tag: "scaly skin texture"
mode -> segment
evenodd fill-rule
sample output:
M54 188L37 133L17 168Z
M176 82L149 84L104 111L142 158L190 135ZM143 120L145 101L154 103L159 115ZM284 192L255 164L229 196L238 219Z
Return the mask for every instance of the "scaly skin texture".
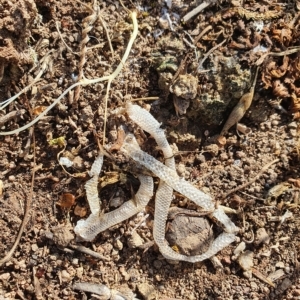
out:
M156 176L160 178L160 183L156 195L154 227L157 235L155 241L158 243L159 249L165 258L172 260L179 260L191 262L193 263L207 259L211 257L234 241L235 241L235 233L238 229L231 221L221 208L214 209L214 205L210 196L207 195L196 188L188 182L178 176L175 171L158 161L148 154L139 149L135 146L136 142L134 137L132 134L128 134L121 149L135 161L152 171ZM165 239L165 221L160 216L160 214L164 215L171 201L170 195L166 194L167 191L166 186L177 191L197 204L207 210L214 210L210 217L214 218L222 224L227 232L220 234L205 253L200 255L190 256L183 255L176 252L169 246Z
M168 259L187 261L192 263L204 260L211 257L234 241L237 228L226 215L223 210L219 208L215 209L214 204L211 197L205 194L183 179L178 176L175 170L175 163L172 150L159 123L155 120L151 114L138 106L128 103L126 108L129 117L144 130L151 134L157 142L158 146L162 151L165 159L165 165L161 163L149 155L138 148L134 136L130 134L125 138L124 143L121 149L133 159L151 171L161 179L156 193L155 202L154 224L153 233L154 239L164 257ZM183 255L176 252L170 247L165 239L165 228L168 210L172 200L173 188L200 206L212 211L211 217L217 219L225 228L227 232L219 235L206 252L200 255L190 256Z
M242 118L251 105L253 99L255 87L257 79L258 70L259 68L257 67L254 79L251 87L249 92L243 95L237 104L232 111L223 127L222 132L221 130L220 136L224 136L232 126L238 123Z
M149 112L135 105L129 103L126 108L129 117L144 130L150 133L155 139L159 147L165 155L165 164L163 164L148 154L142 151L139 146L133 135L129 133L125 138L121 150L137 162L153 172L160 180L159 186L156 193L153 236L161 252L165 258L173 260L181 260L194 263L211 257L235 240L235 233L238 229L230 220L221 207L215 208L212 198L199 190L184 179L179 177L175 169L175 162L172 150L160 125ZM172 200L173 188L205 209L211 211L210 217L219 221L224 227L226 232L219 235L206 252L200 255L190 256L183 255L176 252L170 247L165 239L165 228L169 206ZM94 205L94 212L85 220L80 220L74 229L75 233L83 239L89 241L95 238L98 233L122 221L127 219L143 209L146 205L151 197L153 192L153 181L151 177L143 175L138 175L141 184L134 200L129 200L116 210L102 215L99 213L97 205ZM91 175L97 179L100 172L101 163L93 164ZM95 192L96 184L96 180L89 180L90 186L86 185L87 189ZM97 200L97 195L91 195L87 190L88 201L93 202ZM93 207L92 202L89 207Z
M74 231L80 238L86 241L91 241L101 232L123 221L128 219L143 210L149 201L153 194L153 181L152 177L144 175L138 175L141 184L139 189L134 199L129 200L123 204L117 209L107 213L103 214L99 213L91 214L87 219L78 221Z

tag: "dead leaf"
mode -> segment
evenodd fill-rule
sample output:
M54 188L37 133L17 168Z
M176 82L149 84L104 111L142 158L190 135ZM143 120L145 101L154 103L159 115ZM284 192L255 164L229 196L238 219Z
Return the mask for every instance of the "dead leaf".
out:
M273 91L274 95L282 98L285 98L290 96L289 92L286 86L279 81L281 80L276 80L272 83L273 89Z
M32 114L36 116L40 114L47 109L47 106L38 106L34 108L33 107Z
M262 281L268 284L273 287L275 287L275 284L267 277L259 271L256 269L252 267L252 274Z
M288 66L289 60L289 59L286 55L283 60L283 64L279 68L271 70L270 72L272 76L272 77L279 78L280 78L286 74Z

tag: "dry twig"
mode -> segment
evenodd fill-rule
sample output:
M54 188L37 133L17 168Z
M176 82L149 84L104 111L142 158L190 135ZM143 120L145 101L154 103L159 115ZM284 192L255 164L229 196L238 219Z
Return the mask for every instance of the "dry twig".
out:
M201 61L200 62L198 66L198 72L201 72L203 68L203 64L210 54L225 43L226 41L226 39L224 40L220 43L216 45L212 48L206 53L205 54Z
M113 73L109 75L98 78L90 79L84 78L77 82L72 85L68 88L50 105L40 114L33 120L27 124L17 129L10 131L4 132L0 132L0 135L10 135L18 133L27 129L31 127L48 113L61 99L71 91L78 86L85 85L93 84L105 81L108 81L107 85L107 89L105 97L105 113L104 118L106 121L107 115L107 107L108 95L110 88L111 83L119 74L123 68L126 62L138 33L138 29L137 16L136 12L131 12L131 16L133 23L133 31L124 54L119 64ZM29 89L33 84L32 82L31 84L22 90L21 92L5 101L6 105L17 98L23 93ZM105 121L103 132L104 135L103 140L103 144L105 140L106 123Z
M5 257L0 260L0 266L9 261L11 258L14 252L19 244L20 240L25 228L29 218L29 215L33 197L33 190L35 177L36 155L35 141L35 137L34 132L32 136L33 140L33 162L32 177L31 182L30 193L26 200L24 215L17 237L12 247L9 252L5 255Z
M86 254L90 255L98 259L104 260L106 261L110 261L110 259L92 250L81 245L69 245L69 247L77 251L79 251Z
M83 67L86 61L87 44L90 39L88 35L88 34L91 30L93 27L93 25L97 19L99 14L99 7L97 6L97 2L98 1L94 0L93 5L92 14L87 17L83 20L82 37L82 39L80 45L80 59L78 67L78 81L80 81L84 76L83 71ZM74 97L74 104L76 105L80 95L81 87L80 85L75 88Z
M185 15L182 19L183 22L186 22L199 13L204 9L210 5L211 3L212 2L205 1L203 2L198 6L194 9Z
M257 180L263 173L269 169L271 165L276 163L279 162L279 159L276 159L267 164L261 169L259 173L247 182L246 183L235 188L231 190L225 194L222 195L221 199L223 199L227 197L231 194L243 189L251 184Z

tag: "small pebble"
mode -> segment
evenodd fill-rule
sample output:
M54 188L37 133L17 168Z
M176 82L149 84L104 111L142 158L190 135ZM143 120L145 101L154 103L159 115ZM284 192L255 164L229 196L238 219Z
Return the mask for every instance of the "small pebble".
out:
M80 42L80 37L79 33L74 33L73 36L74 40L78 42L79 40Z
M82 170L84 167L83 163L83 159L79 156L76 156L73 160L72 162L75 169Z
M117 238L114 242L114 247L118 250L122 250L123 248L123 243L118 239Z
M78 267L80 268L76 268L76 275L78 278L82 278L83 274L83 267Z
M288 124L288 128L293 129L297 129L298 125L297 127L297 122L293 121L295 122L292 122Z
M298 134L297 129L290 129L290 133L292 137L296 137Z
M116 208L120 206L124 203L124 201L123 197L115 197L111 199L109 203L109 206L113 208Z
M162 266L162 262L159 260L154 260L153 264L156 269L160 269Z
M232 260L236 260L241 253L245 250L246 246L245 242L240 242L238 246L236 248L233 253L234 253L234 257L233 255Z
M158 290L161 292L165 292L165 286L161 284L158 286Z
M292 284L291 280L287 278L285 278L282 282L280 286L281 290L285 291L285 290L289 288Z
M231 263L231 261L230 256L226 255L222 258L222 262L225 264L230 265Z
M277 262L275 266L278 268L284 268L284 263L282 261L278 261L280 262Z
M259 289L257 284L253 281L251 281L250 284L252 291L257 291Z
M71 281L71 277L69 273L65 270L62 270L61 273L61 279L63 282L67 282Z
M189 300L195 300L196 298L194 294L190 294L188 297Z
M273 272L268 275L268 279L269 279L274 282L275 281L284 276L285 276L285 274L283 270L281 269L277 269L277 270Z
M34 252L36 252L39 248L37 244L32 244L31 246L31 250Z
M253 258L254 254L252 251L246 250L245 252L241 253L238 259L238 262L241 267L244 271L244 276L248 278L251 278L251 269L253 266Z
M58 258L54 255L50 255L49 257L51 261L56 261L57 259Z
M8 177L9 182L10 181L11 182L15 181L15 176L11 175Z
M228 160L228 155L224 152L220 154L219 158L221 161L225 161Z
M147 283L142 283L137 286L139 292L143 297L143 299L148 300L152 300L156 299L156 295L154 286L151 285Z
M127 244L129 248L136 248L142 245L143 244L143 240L140 236L136 231L132 232L132 235L127 238Z
M27 265L32 266L36 266L38 264L36 259L37 259L36 255L34 259L30 259L29 262L29 264Z
M124 278L125 280L126 281L130 280L130 274L128 274L128 273L123 266L122 267L121 266L119 270L121 274Z
M10 273L4 273L0 275L0 280L5 281L7 281L10 277L11 276Z
M204 150L209 153L213 156L216 156L218 153L219 152L219 148L217 144L212 144L207 146L206 147L205 145Z
M255 244L256 245L260 245L261 243L268 244L269 244L270 240L270 238L268 234L265 229L266 228L259 228L256 233Z
M246 156L245 152L241 151L237 151L236 154L237 158L244 158Z

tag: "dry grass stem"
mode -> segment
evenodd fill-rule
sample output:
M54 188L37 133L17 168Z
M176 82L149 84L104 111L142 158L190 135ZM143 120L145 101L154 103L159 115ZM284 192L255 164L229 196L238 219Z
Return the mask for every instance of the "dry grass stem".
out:
M199 13L203 10L210 5L210 2L203 1L205 2L202 3L194 9L185 15L182 19L183 22L186 22Z
M40 71L30 84L28 85L18 93L10 98L6 100L0 104L0 110L2 110L21 95L28 91L33 85L39 81L41 77L47 69L48 67L51 63L52 59L51 55L52 51L49 51L46 55L41 61L42 65L41 66Z
M108 42L112 56L113 59L114 57L114 52L111 41L108 31L105 21L102 19L100 15L99 14L99 19L105 31Z
M68 88L50 105L39 115L33 120L27 124L17 129L10 131L4 132L0 132L0 135L9 135L16 134L25 130L29 128L37 122L47 114L61 99L71 91L78 86L85 86L90 84L94 84L105 81L108 81L107 87L107 91L105 101L105 120L107 115L107 95L108 95L111 82L117 77L122 70L126 62L138 33L138 29L137 16L136 12L132 12L131 16L133 23L133 31L124 54L121 61L113 73L109 75L98 78L91 79L83 78L79 81L75 83ZM35 79L34 82L29 85L20 92L14 96L5 101L5 106L0 107L1 110L7 105L17 98L23 93L27 91L41 76L46 69L47 63L45 66ZM104 134L105 136L106 125L105 123L104 130ZM47 61L51 59L49 57Z
M279 159L276 159L267 164L261 169L259 173L247 182L246 183L235 188L231 190L225 194L221 197L223 199L227 197L231 194L243 189L248 186L254 182L265 172L270 168L270 166L280 161Z
M203 68L203 64L207 58L208 58L211 53L221 46L226 42L226 39L224 40L223 41L212 48L206 53L200 62L198 66L198 72L201 72Z
M33 191L35 176L36 157L35 136L33 132L32 131L33 147L33 162L32 175L31 180L30 193L28 197L26 197L26 202L23 219L20 227L15 241L12 247L6 255L0 261L0 266L9 261L14 253L19 244L25 228L28 221L29 217L30 210L33 198Z
M92 30L93 26L93 25L97 19L99 14L99 7L97 6L97 2L98 1L94 0L92 14L85 18L83 21L82 33L82 37L80 45L80 59L78 67L78 81L80 81L83 77L84 76L83 72L83 68L85 64L86 60L87 44L88 43L90 39L88 35L88 33ZM80 85L75 88L74 97L74 104L77 105L77 102L80 96L81 89Z

